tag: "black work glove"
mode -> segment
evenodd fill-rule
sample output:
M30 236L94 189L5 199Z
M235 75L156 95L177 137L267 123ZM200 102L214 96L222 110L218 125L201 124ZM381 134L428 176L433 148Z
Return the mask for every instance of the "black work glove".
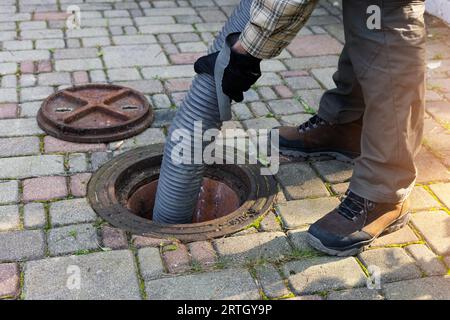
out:
M222 81L222 91L233 100L240 103L243 99L243 93L250 89L251 85L255 83L261 75L260 64L261 60L248 54L241 54L234 51L232 47L239 37L239 34L232 34L227 37L227 41L230 41L230 58L229 63L225 69ZM195 62L194 67L195 72L199 74L204 73L214 76L214 67L219 51L211 54L201 57Z

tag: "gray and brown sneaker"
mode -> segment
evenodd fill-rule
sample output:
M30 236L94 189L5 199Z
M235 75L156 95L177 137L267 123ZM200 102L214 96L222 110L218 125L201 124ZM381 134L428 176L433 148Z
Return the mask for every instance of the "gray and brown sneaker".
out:
M362 120L344 124L331 124L315 115L299 127L279 126L279 145L280 153L287 156L315 157L325 155L334 157L339 160L350 161L360 155L360 147L362 124Z
M387 203L376 203L360 197L349 190L345 198L338 207L311 225L308 231L307 239L310 245L318 250L326 253L330 255L341 256L349 256L358 254L363 248L371 243L378 237L398 230L407 224L409 220L409 200L395 204Z

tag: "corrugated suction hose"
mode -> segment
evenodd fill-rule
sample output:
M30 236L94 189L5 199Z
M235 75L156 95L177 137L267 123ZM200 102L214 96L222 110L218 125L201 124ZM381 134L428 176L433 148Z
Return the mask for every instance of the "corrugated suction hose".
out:
M206 74L195 75L191 87L173 121L170 128L164 151L153 213L153 221L158 223L175 224L190 223L198 200L198 196L201 188L205 168L204 164L191 164L179 163L172 151L178 145L183 144L185 150L192 150L191 160L194 156L194 121L202 121L202 134L209 129L220 129L224 117L219 110L214 77ZM227 35L242 31L250 18L250 9L252 0L242 0L224 26L209 49L209 53L220 51L224 44ZM190 139L182 139L182 141L171 141L172 133L178 129L185 129L184 131L190 133Z

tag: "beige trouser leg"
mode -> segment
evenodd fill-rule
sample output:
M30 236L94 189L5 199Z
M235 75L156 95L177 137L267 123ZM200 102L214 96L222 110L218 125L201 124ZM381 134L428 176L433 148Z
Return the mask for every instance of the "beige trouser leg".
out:
M331 90L324 94L318 114L331 122L344 123L358 119L359 112L363 113L363 127L361 141L361 157L357 159L350 185L350 190L363 197L376 202L398 202L408 196L416 177L414 158L419 149L422 137L423 127L425 80L425 50L424 1L354 0L344 0L343 5L344 23L346 42L338 73L335 77L338 87L335 91ZM371 5L377 5L381 10L381 29L370 30L367 26L367 8Z

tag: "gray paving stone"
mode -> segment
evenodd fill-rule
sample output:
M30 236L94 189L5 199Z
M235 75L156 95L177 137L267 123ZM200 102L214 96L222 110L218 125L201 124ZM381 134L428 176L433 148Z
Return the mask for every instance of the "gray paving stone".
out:
M56 49L54 53L54 60L75 59L96 58L99 51L95 48L72 48L70 49Z
M71 300L75 299L84 300L114 300L129 299L133 300L140 299L138 279L135 271L133 255L130 251L123 250L95 253L86 255L63 257L59 257L36 261L26 262L24 269L25 274L24 279L24 293L25 299L32 300ZM71 279L78 274L81 276L79 289L71 286L77 283Z
M414 225L420 232L431 247L432 249L440 255L450 255L450 215L443 211L431 211L429 212L421 212L415 213L412 217L412 221Z
M112 155L110 152L95 152L91 154L91 169L95 171L96 170L102 166L105 163L110 160L110 159Z
M330 183L337 183L344 182L350 179L352 175L353 165L341 161L335 160L331 160L329 161L317 161L312 163L313 166L324 179L326 181Z
M11 41L4 41L3 44L3 49L6 50L28 50L33 49L33 44L31 40L13 40Z
M0 136L3 137L21 136L43 134L43 132L38 126L35 119L5 119L0 121Z
M36 49L48 49L63 48L65 47L65 43L63 39L44 39L40 40L36 40L35 45L36 45Z
M68 164L70 173L76 173L83 172L87 171L87 161L86 154L82 153L74 153L69 155Z
M383 248L365 251L358 255L359 258L369 270L373 267L379 272L382 287L386 282L389 282L412 279L421 277L422 274L412 258L408 256L402 248L395 247L393 248Z
M288 200L315 197L324 197L329 195L329 194L324 184L307 163L289 163L281 165L278 173L276 177L283 189Z
M44 206L42 203L29 203L24 206L24 227L27 228L40 228L45 226L46 224L46 216Z
M97 216L95 212L91 207L88 202L86 198L80 199L74 199L66 200L55 202L50 205L50 218L52 226L61 226L70 224L90 222L95 220Z
M351 289L339 291L335 291L331 292L327 295L327 300L342 300L346 301L351 300L384 300L383 296L377 290L365 288L358 288L354 289Z
M120 85L132 88L139 91L144 94L148 94L159 93L163 91L162 83L158 80L137 80L135 81L125 81L117 82L118 85Z
M55 70L58 71L83 71L97 69L101 69L104 67L103 66L100 59L96 58L86 58L82 59L59 60L55 60Z
M289 262L284 265L283 270L288 279L290 286L294 289L294 293L299 294L309 294L317 292L350 288L364 286L366 282L366 277L356 260L352 257L346 258L322 257L318 258Z
M303 112L303 108L300 103L295 100L291 99L282 99L280 100L276 100L268 102L269 107L275 114L280 115L286 115L295 113L299 113Z
M182 276L154 280L146 282L146 291L149 300L202 300L206 299L223 300L236 300L249 299L253 300L260 299L259 293L255 283L248 271L244 269L229 269L227 270Z
M385 295L388 300L450 300L450 276L446 276L444 277L430 277L387 284L383 290Z
M3 206L0 206L0 232L3 231L18 229L20 225L19 209L17 205L7 205Z
M3 62L18 62L27 61L32 60L30 61L48 60L50 57L50 52L47 50L21 50L19 51L6 51L0 52L0 63Z
M150 280L161 277L165 272L163 264L160 253L158 248L153 248L147 247L149 248L143 248L138 250L138 258L139 260L141 273L144 280Z
M336 86L333 81L332 76L335 72L336 71L336 67L333 67L329 68L325 68L315 69L311 70L311 72L314 76L321 84L325 89L331 89L336 87Z
M272 265L268 264L263 265L259 265L255 267L258 279L261 286L266 296L270 298L277 298L285 296L291 293L287 288L278 272Z
M15 74L17 70L17 64L15 63L0 63L0 75L13 74Z
M448 208L450 208L450 183L437 183L439 184L434 184L430 185L430 189L434 192L441 202Z
M38 75L38 83L41 85L48 86L52 86L67 85L71 84L71 78L70 73L66 72L55 72L51 73L42 73Z
M124 142L121 147L122 150L127 149L148 145L155 144L164 143L166 139L162 129L158 128L149 128L140 134L132 138L124 140ZM111 143L109 148L112 148L116 143Z
M142 71L144 78L149 79L153 79L160 78L164 79L171 78L182 78L187 77L185 78L191 77L195 75L194 69L192 65L170 65L172 66L160 67L151 67L143 68Z
M113 42L117 45L128 45L133 44L156 43L156 38L152 35L121 35L117 36L112 36Z
M20 106L20 115L23 117L36 117L41 105L41 101L35 101L33 102L29 102L21 103Z
M276 214L270 213L266 215L266 216L260 223L260 230L265 231L281 231L281 227L275 215Z
M0 261L19 261L39 258L45 255L45 242L42 230L30 230L27 231L0 232Z
M20 76L20 86L23 87L29 87L34 86L36 85L36 81L37 79L35 75L31 74L24 74Z
M287 232L287 235L294 248L298 251L303 252L306 254L310 252L312 252L316 251L311 247L307 241L307 232L308 228L299 228L301 229L291 230Z
M283 62L288 66L289 69L294 70L303 70L315 68L332 67L336 67L338 63L338 55L329 55L327 56L321 56L307 57L287 59Z
M21 33L21 38L24 39L30 39L35 40L42 39L63 38L63 35L62 30L52 29L38 29L34 30L23 30Z
M320 89L313 89L309 90L297 90L296 92L296 96L303 101L303 105L304 104L311 109L316 112L318 111L321 98L324 92L324 90ZM310 111L308 110L304 110L308 112Z
M375 241L370 244L370 247L377 247L393 245L406 244L419 241L419 240L415 234L409 226L406 226L401 229L389 234L378 237Z
M18 181L13 180L7 181L1 181L0 179L0 204L5 204L14 203L18 202L19 198L19 185Z
M99 247L96 230L92 224L81 224L79 225L73 225L51 229L48 234L48 249L51 255L57 255L71 253L82 250L86 250L95 249Z
M309 199L289 201L278 206L277 210L282 219L284 226L289 229L293 229L307 225L315 222L338 206L340 202L336 197L328 197L326 198Z
M232 105L232 109L234 114L238 120L247 120L253 118L253 115L247 106L243 103L236 103Z
M7 102L17 102L17 93L15 88L0 88L0 103Z
M447 269L437 256L426 246L422 244L414 244L406 247L406 249L409 253L416 261L420 268L429 276L439 275L443 275L447 274Z
M262 117L258 117L260 118L251 119L243 121L244 125L247 129L252 129L256 130L263 129L270 129L276 127L280 125L278 121L276 119L272 118Z
M107 71L109 79L112 81L120 81L137 80L141 79L141 77L137 69L133 68L122 68L120 69L111 69Z
M83 38L82 41L84 47L99 47L111 45L111 41L109 37L94 37L90 38Z
M283 82L280 76L277 74L273 72L265 72L267 73L262 73L262 75L258 80L256 83L256 85L261 86L266 86L279 85L283 84Z
M285 125L294 126L298 126L303 123L305 122L313 116L311 114L303 113L297 113L299 114L295 114L283 116L281 118L281 122Z
M414 187L411 193L410 198L411 202L410 209L414 211L418 211L432 208L436 208L439 207L439 203L433 197L429 192L422 187L417 186L415 187Z
M64 173L64 161L62 156L58 155L44 155L40 156L17 157L9 158L0 158L0 166L2 169L0 172L0 179L11 178L26 178L35 176L56 175Z
M308 76L303 76L299 77L290 77L285 79L287 85L293 89L317 89L321 88L320 84L313 78Z
M156 109L165 109L169 108L172 104L169 98L166 94L156 94L151 97L152 98L153 106Z
M291 253L291 248L284 233L280 232L263 232L242 236L238 236L213 240L213 244L218 252L219 256L223 257L225 261L232 263L242 263L249 260L268 259L275 260Z
M44 86L42 87L36 87L22 88L20 92L20 96L21 102L34 101L38 100L42 100L46 98L54 92L54 89L51 87Z
M129 45L109 47L103 48L103 56L105 63L108 68L118 68L138 66L144 66L163 65L168 64L167 58L162 52L162 48L156 44L151 44L147 45Z

